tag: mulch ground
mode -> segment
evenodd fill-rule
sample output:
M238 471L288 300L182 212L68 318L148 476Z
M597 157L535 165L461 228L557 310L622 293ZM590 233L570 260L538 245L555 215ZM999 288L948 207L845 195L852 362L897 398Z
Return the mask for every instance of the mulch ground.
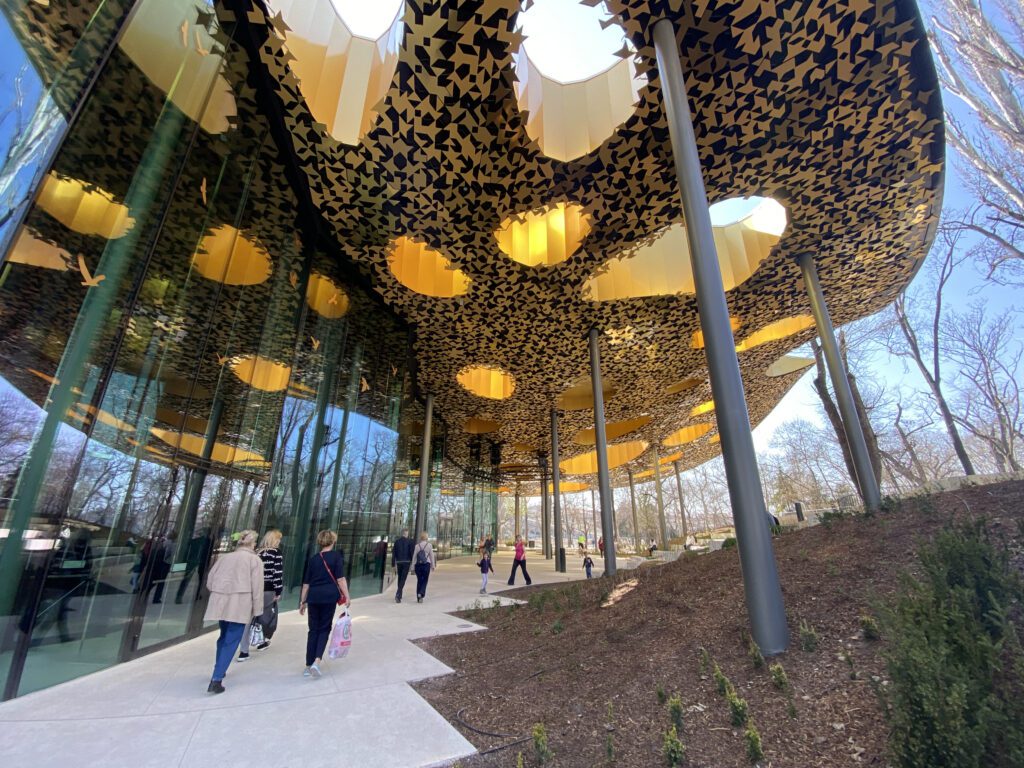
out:
M531 601L528 605L467 611L459 614L489 627L487 631L427 639L419 645L456 670L455 674L418 683L417 690L482 752L460 763L465 768L516 766L519 751L525 766L536 765L532 740L523 741L536 723L544 723L555 766L615 765L624 768L665 765L661 747L671 719L658 694L681 697L684 709L685 765L730 768L750 765L742 728L731 725L729 707L700 661L705 648L749 705L750 717L760 731L765 757L758 765L776 768L886 765L886 729L877 691L885 685L884 642L864 639L860 617L871 613L900 587L900 574L913 569L917 546L951 521L980 516L1019 553L1024 507L1024 482L1015 482L957 491L905 502L899 509L867 518L847 519L779 536L774 542L791 632L791 650L756 669L748 650L746 610L736 550L687 557L663 566L620 572L614 584L609 578L552 587L534 587L503 593ZM792 690L792 701L772 684L768 663L782 662ZM635 578L636 586L611 607L600 607L614 587ZM804 622L817 634L817 650L802 650L800 626Z

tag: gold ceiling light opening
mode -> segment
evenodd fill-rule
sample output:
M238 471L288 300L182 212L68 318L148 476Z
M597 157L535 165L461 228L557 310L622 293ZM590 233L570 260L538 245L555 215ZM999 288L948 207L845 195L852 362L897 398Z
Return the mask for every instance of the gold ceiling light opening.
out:
M744 352L767 343L787 338L814 326L814 318L809 315L800 315L783 319L772 323L751 334L742 340L736 347L736 352Z
M799 356L786 354L782 356L770 365L765 371L765 375L770 378L780 377L805 370L815 364L815 359Z
M694 349L703 349L705 345L703 331L701 330L697 330L692 334L691 347ZM734 334L742 325L742 321L738 318L730 316L730 326Z
M634 480L638 480L645 479L654 475L654 469L648 469L640 472L634 473L633 478Z
M203 277L227 285L256 285L264 282L271 276L271 257L256 238L243 235L237 228L225 224L212 229L201 240L193 261L195 268Z
M591 487L590 483L569 481L563 482L560 481L559 486L559 490L561 494L570 493L576 493L589 490ZM554 488L553 483L548 483L548 493L554 493Z
M678 451L669 455L659 458L659 466L663 466L671 464L682 459L684 455L682 451Z
M711 444L719 444L721 439L721 435L716 433L709 438L708 442Z
M299 81L299 88L314 119L323 124L331 137L344 144L356 146L377 119L396 71L403 34L402 18L405 4L399 2L389 25L372 39L354 34L341 9L331 0L272 0L272 12L279 12L286 26L279 30L291 55L290 66Z
M6 261L10 263L17 263L36 267L61 271L68 271L72 262L72 255L64 249L40 239L35 232L26 226L21 229L17 239L6 257Z
M704 380L697 377L689 377L671 384L665 388L665 393L669 395L679 394L694 389L702 384Z
M590 410L594 408L593 385L590 377L586 376L578 380L561 393L556 399L556 408L563 410ZM616 395L618 390L614 384L609 381L602 381L603 400L606 402Z
M46 176L36 200L36 205L69 229L81 234L100 236L110 240L123 237L135 224L135 219L130 216L128 207L116 200L113 194L87 182L64 176L52 171Z
M256 389L269 392L281 391L287 388L291 374L291 367L285 364L267 359L258 355L246 355L234 359L229 363L231 370L238 379Z
M648 449L648 442L640 440L611 444L607 448L608 468L613 469L629 462L641 455ZM597 454L596 450L563 460L559 464L561 471L568 475L593 474L598 471L597 462Z
M336 285L333 280L319 273L315 272L310 275L306 291L306 300L310 307L321 316L328 319L336 319L345 315L349 307L349 298L343 289Z
M589 217L578 203L559 202L540 209L507 217L494 233L499 249L512 260L530 267L552 266L567 260L577 252L591 229Z
M658 296L689 295L695 292L687 231L684 223L680 222L663 229L653 237L620 253L600 266L583 286L583 296L592 301L607 301ZM739 220L712 227L724 291L732 290L750 278L780 240L787 224L786 209L771 198L757 198L757 206Z
M698 405L690 411L690 417L692 418L713 412L715 409L715 404L713 400L709 400Z
M683 427L670 434L662 441L662 445L666 447L675 447L696 441L711 431L713 427L711 424L703 423Z
M260 454L224 442L214 442L210 452L210 460L220 464L239 464L250 465L264 469L267 463L265 458ZM202 456L206 443L206 438L200 435L151 427L150 432L156 437L174 448L194 456Z
M119 42L119 46L154 85L166 94L176 107L210 134L219 134L228 130L237 111L234 95L230 85L221 73L224 65L222 44L215 39L217 28L216 14L210 13L205 3L200 4L193 0L161 0L140 5ZM200 23L200 14L207 15L210 21Z
M606 440L611 441L627 435L642 428L651 422L652 418L648 416L641 416L636 418L606 423ZM578 445L587 446L595 445L596 430L592 427L581 430L572 438L572 442Z
M543 17L555 3L550 0L535 0L517 14L518 31L522 33L523 42L513 54L516 76L517 107L526 115L525 131L547 157L564 161L574 160L595 150L614 134L633 114L639 99L639 91L647 83L646 77L638 72L631 47L621 26L608 15L602 3L563 4L562 14L572 14L577 34L568 34L561 28L552 31L558 35L557 48L564 61L595 61L592 50L576 53L573 46L604 45L608 54L597 69L582 70L565 75L544 69L531 58L529 38L538 39L552 24ZM553 41L540 41L535 54L541 57Z
M451 266L450 260L436 250L405 235L395 239L388 257L388 266L395 279L407 288L423 295L439 298L451 298L463 295L469 290L472 281L464 272Z
M501 400L510 398L515 390L515 379L513 375L499 367L484 365L474 365L463 368L456 376L458 382L464 389L477 396L489 399Z
M501 422L477 417L471 417L465 421L463 428L466 433L471 434L488 434L499 430L502 426Z

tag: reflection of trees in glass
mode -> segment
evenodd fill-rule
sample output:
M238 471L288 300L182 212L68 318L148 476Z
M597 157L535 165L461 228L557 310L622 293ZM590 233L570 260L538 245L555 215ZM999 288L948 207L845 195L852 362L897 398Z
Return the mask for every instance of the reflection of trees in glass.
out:
M29 448L40 412L36 406L12 390L0 391L0 487L5 487L15 474Z

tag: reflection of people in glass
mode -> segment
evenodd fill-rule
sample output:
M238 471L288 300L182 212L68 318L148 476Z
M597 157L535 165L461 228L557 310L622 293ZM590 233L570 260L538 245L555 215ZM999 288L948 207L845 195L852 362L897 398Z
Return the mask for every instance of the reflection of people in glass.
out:
M382 578L385 565L388 546L388 542L381 535L376 543L374 547L374 578L378 580Z
M253 617L261 614L263 609L264 564L254 550L258 535L256 531L244 530L239 535L236 550L219 557L211 569L207 581L210 594L204 621L219 621L220 633L217 641L215 665L207 691L216 694L224 692L223 679L238 647L246 628Z
M197 570L199 577L198 581L201 585L208 563L212 544L210 527L206 526L200 529L189 542L186 553L186 569L182 580L176 592L175 602L181 604L193 575Z
M161 538L154 548L153 555L152 582L156 584L153 601L154 604L162 603L162 598L165 585L171 569L175 554L177 533L172 531L166 538Z
M44 564L31 570L37 577L45 579L41 598L38 607L27 601L18 628L27 635L33 631L37 638L50 626L56 623L60 642L69 642L73 639L67 623L72 599L85 594L92 577L91 535L87 529L79 528L53 556L48 570Z

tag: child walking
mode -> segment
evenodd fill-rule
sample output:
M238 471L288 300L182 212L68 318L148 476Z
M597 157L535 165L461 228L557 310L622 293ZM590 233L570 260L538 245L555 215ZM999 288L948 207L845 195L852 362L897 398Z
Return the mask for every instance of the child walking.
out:
M586 572L587 579L591 579L592 575L593 561L591 557L587 554L583 562L583 566Z
M480 567L482 575L482 585L480 590L480 594L486 594L487 590L488 574L490 572L494 572L493 566L491 560L490 552L485 550L480 561L477 565Z

